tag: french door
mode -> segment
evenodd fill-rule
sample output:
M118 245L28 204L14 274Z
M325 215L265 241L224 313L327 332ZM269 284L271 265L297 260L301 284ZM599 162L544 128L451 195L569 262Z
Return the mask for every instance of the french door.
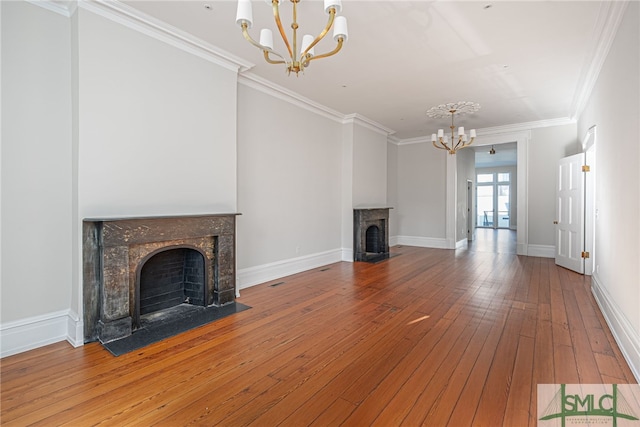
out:
M487 228L510 228L510 219L511 215L510 206L510 172L495 172L491 173L477 173L476 203L476 226Z

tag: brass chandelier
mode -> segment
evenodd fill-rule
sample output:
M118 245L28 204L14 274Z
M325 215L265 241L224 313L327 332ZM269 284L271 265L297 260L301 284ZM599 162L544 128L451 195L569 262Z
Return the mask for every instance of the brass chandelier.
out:
M348 39L347 22L345 16L337 16L341 11L341 0L324 0L324 10L329 16L328 21L323 31L315 38L311 35L304 35L298 51L298 44L297 31L299 26L297 20L297 5L300 0L289 0L292 4L292 32L291 43L283 27L280 16L280 5L286 0L264 0L272 6L276 25L288 52L287 58L274 50L272 30L266 29L261 29L259 42L255 41L249 34L248 30L252 27L253 22L251 0L238 0L236 22L241 28L245 39L263 52L265 60L271 64L285 64L288 74L293 72L297 75L309 65L310 61L331 56L340 51L343 44ZM337 45L333 51L315 56L314 49L315 45L323 39L333 25L333 38ZM281 59L272 59L272 55Z
M454 114L470 114L480 110L480 104L472 102L460 101L455 103L442 104L429 109L426 114L432 118L444 118L451 115L451 141L449 141L448 136L444 134L443 129L439 129L437 135L433 133L431 139L435 148L446 150L451 154L455 154L459 150L467 147L472 144L476 136L476 129L470 130L469 138L465 133L464 128L459 126L457 142L455 137Z

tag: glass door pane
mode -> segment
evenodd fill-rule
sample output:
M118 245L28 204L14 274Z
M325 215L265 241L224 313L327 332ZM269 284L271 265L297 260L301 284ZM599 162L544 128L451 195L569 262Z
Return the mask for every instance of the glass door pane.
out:
M494 227L494 202L493 185L478 185L476 194L477 202L477 206L476 210L477 214L477 218L476 225L479 227Z
M510 208L509 204L510 184L498 184L497 187L497 224L498 228L509 228L510 222Z

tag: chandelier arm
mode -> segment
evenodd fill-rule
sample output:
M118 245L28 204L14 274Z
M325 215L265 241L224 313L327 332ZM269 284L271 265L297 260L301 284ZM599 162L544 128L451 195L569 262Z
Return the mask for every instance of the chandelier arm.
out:
M271 64L285 64L287 63L284 57L273 51L266 49L263 50L265 61ZM272 60L269 56L270 53L282 58L282 60Z
M301 54L301 59L320 41L324 38L332 26L335 18L336 11L335 7L331 7L329 11L329 15L328 22L324 29L314 40ZM330 56L329 54L324 56Z
M448 151L451 151L451 149L448 145L448 144L444 142L442 138L441 138L439 142L442 147L442 149L444 149Z
M442 149L447 149L447 148L440 146L436 144L436 141L432 141L432 143L435 148Z
M283 28L279 13L278 0L273 0L272 2L274 18L278 29L285 44L292 60L295 60L294 55L285 32ZM294 24L295 22L295 2L294 4ZM294 46L295 44L295 29L294 31ZM295 45L294 48L295 50Z
M308 59L306 63L307 63L312 60L324 58L331 56L339 52L343 46L344 40L342 37L339 37L336 48L332 51L324 54L316 55L313 56Z
M463 143L461 135L458 139L458 141L455 145L453 149L455 151L460 148L464 148L466 145Z
M261 50L265 50L265 47L260 44L253 39L248 32L248 26L246 22L243 22L241 25L242 33L245 39L253 45Z
M243 22L241 26L243 35L247 41L248 41L253 45L264 52L265 60L269 63L274 64L278 64L287 63L284 57L276 52L264 46L257 42L252 38L248 32L247 24ZM275 55L281 58L281 61L275 61L269 58L269 54Z

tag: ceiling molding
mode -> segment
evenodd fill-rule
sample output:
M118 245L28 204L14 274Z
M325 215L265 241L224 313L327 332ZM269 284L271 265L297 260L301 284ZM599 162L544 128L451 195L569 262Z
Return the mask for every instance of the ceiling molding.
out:
M337 122L343 123L346 116L342 113L338 112L316 102L304 97L299 94L260 77L252 73L243 73L238 75L238 83L255 89L279 99L305 109Z
M415 144L422 143L431 143L431 141L430 136L424 136L411 138L401 139L396 139L396 142L391 142L398 146Z
M218 65L235 72L251 69L255 65L216 47L192 35L137 10L116 0L80 0L77 5L79 7L156 39Z
M388 136L396 132L374 121L356 113L344 116L343 124L349 124L351 123L360 125L385 136Z
M507 133L526 131L532 130L532 129L566 125L571 124L575 124L576 120L572 118L559 118L553 119L519 123L514 124L499 126L477 129L477 135L480 136Z
M68 18L72 16L77 8L77 1L66 1L44 0L24 0L29 3L50 11L66 17Z
M538 121L513 124L509 125L499 126L477 129L477 138L479 139L506 134L517 134L531 131L532 129L573 124L577 123L575 119L567 118L559 118L557 119L544 120ZM425 135L425 136L403 139L404 140L389 141L397 145L406 145L420 143L431 143L430 135Z
M620 1L606 1L601 3L598 18L593 30L591 54L587 56L578 83L575 95L571 105L572 118L577 118L582 112L591 94L610 49L613 43L619 27L622 21L629 2L625 0Z

